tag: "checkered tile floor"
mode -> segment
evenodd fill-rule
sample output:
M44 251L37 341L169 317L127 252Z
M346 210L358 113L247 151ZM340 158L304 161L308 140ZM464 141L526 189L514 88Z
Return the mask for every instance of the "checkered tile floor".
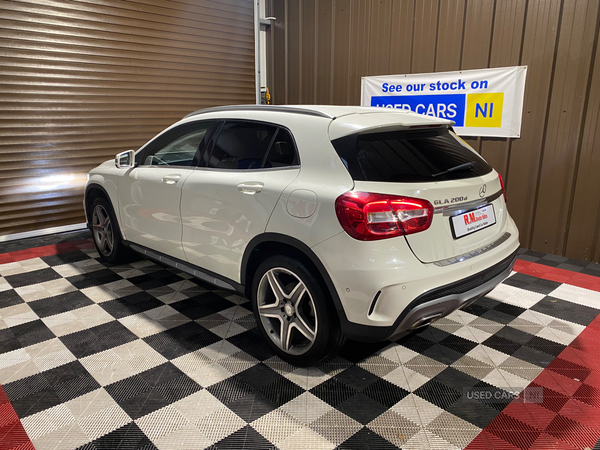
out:
M11 405L35 449L273 449L388 449L456 449L482 441L476 439L527 386L567 348L600 313L600 292L514 272L503 284L471 306L397 342L374 344L348 343L336 358L311 368L296 368L276 357L259 335L247 300L230 292L217 290L185 274L144 260L114 267L101 263L94 249L84 246L62 253L0 264L0 401L4 391L7 401L0 408L0 431ZM524 253L522 262L540 262L544 255ZM0 432L0 448L11 448L9 441ZM578 265L591 276L596 266ZM567 448L565 442L558 440L548 445ZM490 438L478 448L495 447ZM594 407L600 418L600 394ZM600 420L593 429L600 435Z

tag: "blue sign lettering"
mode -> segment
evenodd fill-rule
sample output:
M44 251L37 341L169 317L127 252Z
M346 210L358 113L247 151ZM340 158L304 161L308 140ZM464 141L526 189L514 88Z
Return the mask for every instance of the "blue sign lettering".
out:
M466 94L446 94L444 95L424 95L402 96L375 96L371 97L371 106L393 108L409 110L417 113L442 118L453 120L458 128L464 125Z

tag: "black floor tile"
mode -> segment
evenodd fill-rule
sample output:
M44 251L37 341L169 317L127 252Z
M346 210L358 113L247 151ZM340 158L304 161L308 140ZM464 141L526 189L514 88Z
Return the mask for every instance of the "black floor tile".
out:
M55 270L49 267L50 268L46 268L28 272L14 275L9 275L5 277L6 281L10 284L12 288L19 288L25 286L46 282L62 278Z
M429 340L423 338L414 334L410 334L400 339L395 342L418 353L421 353L425 351L435 345L435 343Z
M336 409L362 424L365 425L369 423L377 417L387 411L388 407L379 402L372 399L361 393L359 393L338 405Z
M478 381L478 383L465 393L466 400L473 400L484 404L500 412L516 397L513 393L489 384L483 381Z
M477 316L481 316L490 310L486 307L481 305L476 302L474 302L474 303L462 309L464 311L470 314Z
M337 447L337 450L390 450L397 449L397 447L373 431L367 428L363 428L349 438Z
M6 291L0 292L0 309L16 305L24 302L24 300L17 294L15 290L11 289Z
M179 377L184 374L182 371L170 362L167 362L152 368L140 373L139 376L151 386L156 386L158 385Z
M448 367L441 372L432 379L437 382L453 389L458 392L462 393L476 385L479 381L478 379L471 376L452 367Z
M144 339L149 345L167 359L171 360L189 353L200 349L219 341L220 337L211 332L195 322L190 322L179 326L145 338Z
M413 393L443 409L447 410L448 408L462 397L462 392L456 390L438 382L432 379L414 391Z
M526 308L524 308L509 304L505 303L500 303L492 309L496 311L498 311L511 316L516 317L520 316L522 313L526 311Z
M101 387L99 383L90 375L86 374L78 377L67 380L59 384L53 385L56 394L62 402L66 402L93 391Z
M251 427L248 425L246 426L218 442L213 447L217 450L245 450L249 449L262 450L277 450L277 448Z
M415 335L435 343L439 343L448 338L451 334L447 332L435 327L431 327L427 326L420 329L415 332Z
M34 301L27 303L30 307L38 316L43 318L73 310L94 304L95 303L79 291L74 291Z
M139 428L136 424L132 422L97 439L91 442L92 446L82 446L77 450L158 450L157 448Z
M558 356L566 347L566 345L560 344L538 336L533 336L526 344L526 348L528 347L553 356L554 357Z
M259 360L265 360L273 356L274 352L260 333L257 326L256 327L247 331L226 339L227 341Z
M482 343L482 344L506 354L511 355L517 351L521 346L521 345L513 341L496 335L492 335Z
M22 419L25 417L29 416L58 405L62 403L62 401L51 386L49 388L35 392L27 396L15 400L11 400L11 404L18 416Z
M531 334L509 326L505 326L496 333L495 334L496 336L504 338L517 343L523 345L527 344L534 336Z
M267 384L283 377L282 376L264 364L260 363L234 376L257 391Z
M95 327L60 337L63 343L77 358L81 358L121 345L131 342L138 339L136 335L131 332L118 321L113 321Z
M21 346L24 347L40 343L47 340L55 338L54 334L40 319L29 322L10 328L14 336Z
M154 389L160 393L167 401L172 402L178 401L203 389L199 384L183 373L181 376L169 380L154 387Z
M549 296L546 296L530 308L531 310L540 312L550 316L565 320L586 326L592 322L598 313L598 310L582 305Z
M348 340L340 350L338 355L347 360L353 363L357 363L368 357L388 345L388 342L370 343L360 342L352 340Z
M235 377L231 377L210 386L206 389L223 404L228 405L256 391L252 387L245 383L240 379Z
M320 399L334 407L336 407L340 404L346 401L358 393L358 391L334 378L332 378L318 385L310 390L311 393Z
M117 319L147 311L164 305L164 303L145 292L141 292L100 303L101 307L110 314Z
M421 353L426 356L444 364L450 365L452 364L464 356L465 354L449 348L443 345L436 344Z
M43 374L40 373L2 385L8 399L12 402L31 395L41 391L51 389L51 385Z
M540 367L545 368L555 357L546 352L541 351L525 346L520 348L511 355L512 356Z
M196 320L207 316L215 313L216 311L197 301L195 296L192 298L187 299L174 303L170 304L170 306L182 314L186 316L192 320ZM230 307L234 305L230 303Z
M294 383L283 377L281 377L270 382L259 389L258 392L268 399L278 407L279 407L299 396L306 391Z
M380 379L380 378L375 375L356 365L352 365L335 376L334 378L348 386L358 391L362 391L375 382Z
M79 250L47 256L41 257L44 262L50 266L56 266L73 263L89 259L89 255Z
M113 271L108 268L65 278L78 289L85 289L90 287L97 286L123 280L123 278L118 275Z
M258 392L252 392L228 404L227 407L248 423L250 423L271 412L277 408L277 406L267 398Z
M478 345L477 343L455 335L450 335L438 343L443 346L453 350L460 353L465 354L469 352Z
M464 395L450 406L447 410L451 413L466 421L471 423L481 428L484 428L501 412L496 409L483 403L468 398Z
M515 318L513 315L507 314L503 312L492 309L493 310L489 310L480 316L485 319L493 321L505 325L513 321Z
M140 394L152 390L152 386L149 384L142 378L139 375L135 375L105 386L105 390L110 394L117 403L127 400L127 399L135 397Z
M362 394L363 394L386 407L390 408L407 396L410 392L385 380L380 378L379 379L362 390Z
M540 293L546 295L555 290L561 283L534 277L526 274L517 273L506 279L503 283L512 286Z

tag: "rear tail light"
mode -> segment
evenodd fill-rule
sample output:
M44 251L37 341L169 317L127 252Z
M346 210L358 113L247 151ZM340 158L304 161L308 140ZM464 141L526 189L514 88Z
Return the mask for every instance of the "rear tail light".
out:
M336 212L339 222L348 234L358 240L375 240L421 232L429 228L433 215L433 207L429 201L416 198L351 191L344 194L336 199Z
M506 204L507 200L505 188L503 180L501 175L498 173L499 180L501 185L502 191L504 198Z

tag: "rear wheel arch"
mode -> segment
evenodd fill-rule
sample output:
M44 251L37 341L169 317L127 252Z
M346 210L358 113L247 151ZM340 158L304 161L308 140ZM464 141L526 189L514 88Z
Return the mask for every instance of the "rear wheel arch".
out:
M271 256L278 255L282 255L295 257L307 267L312 270L322 283L327 292L329 293L339 317L343 323L346 319L345 314L338 294L332 280L322 262L308 246L300 241L292 237L277 233L264 233L252 239L248 245L242 259L241 276L241 284L245 286L246 292L246 296L250 298L250 291L254 274L262 262Z

